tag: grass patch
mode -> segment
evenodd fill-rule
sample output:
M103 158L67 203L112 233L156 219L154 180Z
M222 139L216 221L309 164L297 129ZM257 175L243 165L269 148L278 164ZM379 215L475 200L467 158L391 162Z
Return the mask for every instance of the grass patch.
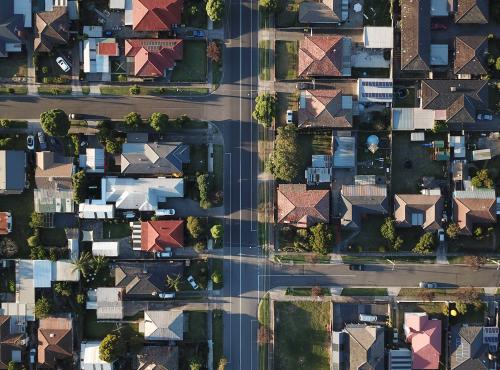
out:
M6 58L0 58L0 78L4 78L9 79L15 77L27 77L27 57L25 53L12 53Z
M330 340L331 320L330 311L331 303L325 302L297 301L299 302L275 302L275 312L276 316L275 333L275 368L291 370L304 368L304 364L307 364L307 368L318 370L326 370L330 369L330 357L331 347Z
M286 291L285 295L298 296L312 296L312 288L287 288ZM330 296L331 294L328 288L321 288L321 291L320 296Z
M27 87L23 85L12 85L8 86L0 85L0 95L26 95L28 91Z
M282 263L289 263L302 264L321 263L326 264L330 263L330 257L321 255L312 255L290 254L282 254L280 255L275 255L275 261Z
M223 310L212 310L212 329L213 351L213 366L216 370L220 360L223 356L223 314Z
M364 0L364 4L363 11L366 15L366 19L364 16L364 26L391 26L390 3L391 0Z
M386 288L343 288L342 291L341 295L344 296L387 296L388 292Z
M101 322L97 321L96 314L96 310L85 310L84 331L84 339L90 339L101 340L108 334L119 329L121 325L119 323Z
M276 121L277 125L286 125L286 111L290 108L293 112L297 112L298 110L299 95L296 93L293 94L289 93L281 93L277 92L277 115Z
M269 294L266 294L260 301L258 307L258 320L260 325L266 327L270 327L270 303ZM259 370L266 370L268 367L268 360L269 344L261 344L258 351L259 353Z
M401 288L398 295L404 297L404 296L409 297L418 297L421 293L424 290L420 288ZM442 296L453 295L456 293L457 289L443 289L437 288L439 289L424 289L426 293L427 292L431 292L436 296Z
M350 245L348 247L349 251L355 251L359 252L366 251L384 251L387 246L387 241L381 236L380 229L386 217L385 215L366 215L362 221L362 226L358 234L350 241Z
M207 340L207 311L184 311L188 316L188 327L185 333L184 337L184 341L189 342L203 342Z
M285 27L297 27L301 26L298 19L299 7L302 0L281 0L280 5L280 9L276 15L276 28Z
M275 44L276 75L276 79L281 80L292 80L297 78L298 58L298 41L276 41Z
M43 85L38 87L38 93L41 95L55 95L53 96L62 95L71 95L72 91L72 90L71 86L51 85Z
M271 71L270 70L271 66L270 55L270 40L260 40L259 43L259 75L261 80L270 80Z
M224 150L223 145L213 145L213 166L215 178L215 191L223 190L224 173L223 172Z
M130 227L128 223L115 223L105 222L103 225L103 238L108 239L118 239L130 236L131 232Z
M186 175L195 175L198 173L206 173L208 170L208 149L206 144L190 144L190 163L184 167L184 171Z
M367 256L347 255L343 255L342 260L344 264L390 264L387 259L389 259L397 264L417 264L415 263L430 264L435 263L435 258L431 257L391 257L375 257Z
M63 228L41 228L40 238L42 245L49 247L63 247L67 245L67 239L66 234Z
M156 88L140 86L140 95L145 96L164 96L162 95L171 96L183 96L202 95L206 95L210 92L208 88L188 87L168 87ZM100 89L102 95L109 95L118 96L131 95L129 91L133 85L119 86L114 86L110 85L108 86L102 86Z
M171 80L173 82L206 82L207 78L207 59L206 50L207 46L205 41L200 41L188 40L184 42L183 51L184 55L182 60L177 62L172 73Z

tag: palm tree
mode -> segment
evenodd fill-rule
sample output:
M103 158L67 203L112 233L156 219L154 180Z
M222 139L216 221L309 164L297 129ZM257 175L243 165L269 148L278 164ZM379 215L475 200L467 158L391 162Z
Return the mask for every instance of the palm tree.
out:
M174 289L177 293L180 289L181 278L180 274L178 274L174 277L169 276L171 275L167 275L166 283L169 288Z
M72 269L73 272L78 271L81 273L83 278L87 278L87 273L89 266L90 262L92 258L91 254L87 251L88 252L83 252L79 257L78 259L74 259L72 262L74 266L73 271Z
M92 258L91 264L95 275L96 275L101 271L106 268L108 264L107 259L103 256L96 256Z

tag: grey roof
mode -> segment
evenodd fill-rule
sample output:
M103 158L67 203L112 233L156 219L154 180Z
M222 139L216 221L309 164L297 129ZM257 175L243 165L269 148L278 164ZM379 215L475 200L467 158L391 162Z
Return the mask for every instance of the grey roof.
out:
M401 0L401 69L409 71L428 71L430 68L430 28L431 24L430 15L430 0Z
M50 52L55 46L68 44L69 36L69 19L66 6L56 6L50 11L36 13L35 22L35 27L34 50L40 52Z
M41 188L43 189L34 189L34 204L35 212L40 213L73 213L75 208L73 198L73 190L68 189Z
M412 370L412 353L410 349L405 348L401 348L396 350L389 350L389 370Z
M8 53L6 49L6 44L15 43L22 43L23 41L19 34L24 30L24 19L23 15L18 14L14 14L14 0L2 0L0 3L0 57L7 57Z
M175 310L158 311L144 311L144 337L148 340L183 340L184 324L183 312L180 310Z
M342 21L341 6L341 0L325 0L320 2L312 1L304 1L300 3L299 10L299 23L339 23Z
M136 356L134 369L141 370L178 370L179 366L179 346L144 346Z
M452 332L450 354L450 362L452 370L475 370L488 369L487 363L482 362L488 359L487 357L489 346L483 342L483 326L463 326L455 325L450 332Z
M19 192L23 192L25 185L25 169L26 157L24 151L4 150L0 150L0 193Z
M184 163L188 163L190 155L189 146L179 143L129 143L123 144L121 159L121 172L124 174L176 174L182 173L182 167Z
M369 370L384 370L384 328L377 326L373 326L354 324L356 325L346 325L345 331L349 334L349 369L352 370L364 369Z
M341 223L343 227L353 228L357 228L361 227L361 220L363 215L372 214L386 214L388 211L387 188L385 185L372 185L374 184L364 185L357 184L353 185L343 185L341 189L341 196L342 202L340 208L342 215Z

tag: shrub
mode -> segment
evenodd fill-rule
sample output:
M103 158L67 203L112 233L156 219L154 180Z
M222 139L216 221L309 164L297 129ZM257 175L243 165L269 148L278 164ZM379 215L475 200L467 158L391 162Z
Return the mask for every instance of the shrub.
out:
M140 87L137 85L135 85L131 87L130 86L129 93L132 95L139 95L141 91Z
M446 231L447 234L450 239L455 239L457 238L460 231L460 226L456 223L450 223L447 228Z
M99 348L99 357L102 361L109 362L113 362L121 355L125 354L126 348L126 344L119 335L115 334L108 334L101 342Z
M223 277L222 278L222 273L218 270L217 270L212 273L211 278L213 282L213 283L218 284L222 283Z
M195 251L199 253L203 253L205 249L205 243L201 242L196 242L194 246Z
M222 238L223 234L223 226L219 224L212 226L212 228L210 229L212 237L217 240Z
M27 243L29 247L34 247L40 244L40 241L38 236L34 235L27 238Z
M81 203L85 200L87 187L86 184L86 174L84 170L81 170L73 175L72 178L73 196L73 200L77 203Z
M424 233L421 237L415 246L412 250L415 253L422 254L426 254L431 252L433 247L435 243L435 239L433 234L429 232Z
M265 127L270 127L276 115L276 96L268 93L260 93L255 99L255 107L252 115L257 121Z
M133 128L137 128L141 126L143 123L141 115L135 112L132 112L130 113L124 117L124 121L126 125Z
M220 60L221 56L221 52L219 47L216 42L213 41L209 43L207 47L207 55L209 59L216 63L218 63Z
M311 234L309 242L313 251L320 254L324 255L328 253L331 241L333 240L333 234L327 225L321 223L311 227L310 230Z
M154 112L151 116L149 120L150 125L155 131L160 132L164 131L167 127L169 119L169 116L163 113Z
M48 316L52 311L52 306L50 301L44 296L42 296L36 301L35 306L35 317L38 319L44 318Z
M67 114L63 110L59 109L53 109L48 111L41 114L40 118L43 131L49 135L62 137L67 135L70 125L69 119Z
M194 240L199 239L204 232L204 226L200 218L189 216L186 221L186 227L190 235Z
M197 178L197 183L199 191L200 197L200 207L204 209L210 208L212 205L210 199L210 195L212 188L212 179L210 175L208 174L202 174L204 175L199 175Z

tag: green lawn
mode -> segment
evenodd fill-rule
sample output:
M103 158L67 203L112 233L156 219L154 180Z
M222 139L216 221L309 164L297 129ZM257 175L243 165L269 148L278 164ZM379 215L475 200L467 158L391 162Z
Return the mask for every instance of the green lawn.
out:
M6 94L15 95L26 95L27 93L27 87L23 85L10 85L8 86L0 85L0 95L8 95Z
M276 72L275 70L277 80L292 80L297 78L298 58L298 41L275 41L275 48Z
M287 288L286 291L285 295L298 296L311 296L312 294L312 288ZM321 294L319 295L326 296L330 296L331 294L329 289L327 288L321 288Z
M390 264L387 258L381 257L359 256L353 255L343 255L342 258L342 262L346 264ZM417 264L415 263L430 264L435 263L435 258L423 257L389 257L390 260L397 264Z
M280 0L280 9L276 15L276 28L287 27L297 27L301 26L298 19L299 6L302 0Z
M421 302L417 303L411 302L406 302L402 303L398 303L398 320L397 325L401 335L404 321L404 312L425 312L432 318L436 318L443 319L444 315L442 314L443 308L443 303L439 302Z
M119 329L121 325L117 323L103 322L98 322L96 316L96 310L85 310L84 329L84 339L90 339L101 340L108 334L114 331Z
M269 327L270 325L270 307L269 296L267 293L260 301L258 307L258 320L260 326ZM269 344L260 344L259 347L259 370L266 370L268 367L268 358Z
M220 360L223 356L223 342L224 338L223 317L223 310L212 310L212 329L213 351L213 368L216 370Z
M206 173L208 170L208 149L206 144L190 144L190 163L184 166L184 171L186 175L195 175L198 173Z
M385 288L343 288L342 291L341 295L344 296L387 296L388 294L387 289Z
M224 171L223 173L224 150L223 145L214 145L213 147L214 167L215 183L215 187L216 191L220 190L223 191Z
M330 335L331 318L330 311L330 303L324 302L298 301L300 302L275 302L275 333L274 364L276 369L285 369L289 370L304 369L326 370L330 369L330 354L331 350Z
M390 69L388 68L352 68L351 71L351 77L354 78L365 78L369 77L374 78L389 78L390 73Z
M294 93L295 94L287 93L283 93L277 92L277 106L276 125L286 125L286 112L289 108L294 112L298 112L298 106L299 98L298 94Z
M260 40L259 43L259 75L261 80L270 80L271 69L270 52L271 54L270 47L270 40Z
M131 235L131 232L130 227L128 223L124 222L117 223L105 222L103 225L103 238L108 239L117 239L127 237Z
M189 342L203 342L207 340L207 311L185 311L184 314L188 316L188 328L185 329L184 341Z
M177 62L172 73L171 80L173 82L206 82L207 78L207 68L206 41L185 40L184 43L184 52L183 59Z
M330 263L330 256L316 255L310 256L312 255L296 254L281 254L279 255L275 255L275 259L277 262L286 263L292 262L297 264L312 263L324 263L326 264Z
M38 93L41 95L71 95L72 91L72 90L71 86L57 85L43 85L38 87Z
M314 154L322 155L320 154L330 155L332 154L331 147L331 132L324 132L326 133L303 134L299 134L298 139L298 144L301 149L302 153L303 165L304 166L303 171L300 171L302 177L306 167L311 164L311 156Z
M366 15L368 19L364 18L364 26L391 26L390 3L391 0L364 0L363 11Z
M16 76L23 77L27 76L27 57L25 53L12 53L6 58L0 58L0 78L11 78Z
M140 95L149 96L161 96L165 95L180 96L205 95L209 92L208 88L190 87L170 87L154 88L150 87L140 86ZM134 85L127 85L121 86L111 85L109 86L103 86L99 89L102 95L111 95L116 96L131 95L129 89Z
M387 216L383 215L366 215L362 220L362 225L358 235L353 238L349 243L351 247L350 251L371 251L378 252L387 247L387 241L381 236L380 229L384 221Z

